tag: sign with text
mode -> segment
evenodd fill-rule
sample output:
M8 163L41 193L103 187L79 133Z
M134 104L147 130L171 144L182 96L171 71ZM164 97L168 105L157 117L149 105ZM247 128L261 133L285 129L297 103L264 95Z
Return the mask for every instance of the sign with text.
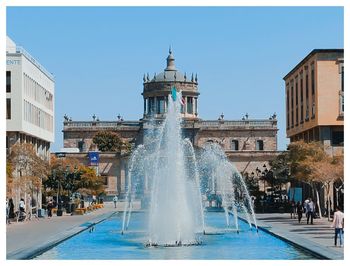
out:
M89 165L93 166L97 166L99 163L99 153L97 152L90 152L88 153L89 161Z
M7 61L6 59L6 64L9 65L20 65L21 64L21 60L15 59L8 59Z

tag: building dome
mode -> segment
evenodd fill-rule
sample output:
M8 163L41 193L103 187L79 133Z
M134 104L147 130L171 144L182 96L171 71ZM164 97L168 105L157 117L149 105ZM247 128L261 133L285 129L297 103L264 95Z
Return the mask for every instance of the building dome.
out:
M167 98L173 87L182 92L186 107L184 107L184 117L188 117L195 118L197 115L197 101L199 93L198 88L197 75L194 76L193 73L190 77L176 69L174 55L170 47L169 53L166 59L167 62L166 67L163 71L150 78L149 74L143 76L144 88L142 94L144 98L144 110L145 116L156 113L160 116L166 112L167 104L166 105Z

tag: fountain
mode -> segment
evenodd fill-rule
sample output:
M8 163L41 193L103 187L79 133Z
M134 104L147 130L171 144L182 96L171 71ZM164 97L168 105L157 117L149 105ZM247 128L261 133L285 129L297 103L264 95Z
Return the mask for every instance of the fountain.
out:
M182 119L180 111L182 95L173 88L172 92L168 97L168 108L166 118L160 124L155 119L151 124L151 128L147 131L143 145L138 146L131 156L129 163L128 178L128 188L122 225L122 234L128 229L135 195L140 187L148 194L150 203L148 213L148 238L145 246L179 246L196 245L201 243L201 235L213 233L213 229L206 228L204 221L203 200L205 193L215 194L222 199L222 206L225 212L227 229L230 227L230 216L234 217L234 228L238 233L238 212L244 212L251 228L251 216L256 226L254 213L249 194L241 176L232 164L227 159L221 148L216 144L207 144L198 156L189 140L182 137L181 126Z
M87 232L83 232L66 240L35 258L38 259L193 259L315 259L311 255L264 231L255 233L256 221L250 197L242 177L231 162L229 162L222 148L217 143L207 143L202 149L194 149L190 140L182 137L181 130L180 100L182 95L174 90L168 100L167 116L164 120L154 119L145 125L144 145L138 146L130 156L126 182L127 189L124 212L116 214L95 226ZM139 211L133 211L134 206L140 198L149 207ZM215 200L219 208L204 205ZM114 229L122 227L121 233ZM242 221L241 217L245 218L246 222Z

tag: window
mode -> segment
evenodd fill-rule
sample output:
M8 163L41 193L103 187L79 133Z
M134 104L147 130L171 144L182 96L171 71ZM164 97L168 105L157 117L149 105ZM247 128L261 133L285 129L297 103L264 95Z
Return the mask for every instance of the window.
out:
M301 123L305 122L303 121L304 119L304 108L302 104L301 107L300 120L300 124Z
M154 98L152 97L150 98L148 98L148 114L153 114L154 112L155 103L154 102Z
M11 71L6 71L6 92L9 93L11 92Z
M11 99L7 98L6 101L7 106L6 106L7 108L6 111L7 109L6 114L6 119L11 119Z
M339 113L342 117L344 114L344 66L341 66L341 73L340 71L341 77L341 89L339 99Z
M313 102L312 105L312 116L311 117L312 119L315 118L315 110L316 106L315 108L315 102Z
M298 94L299 94L298 87L298 78L296 75L295 82L295 97L296 107L298 104L298 97L299 99Z
M261 150L259 151L264 150L264 147L263 140L257 140L256 143L256 150Z
M294 106L294 89L293 82L292 80L291 91L291 107L293 110Z
M157 97L157 114L161 114L165 112L165 104L164 97Z
M84 152L85 151L84 146L84 140L80 140L79 142L78 140L78 144L79 152Z
M344 95L340 95L340 115L343 115L344 113Z
M233 150L238 151L239 149L239 144L238 140L232 140L231 143L231 150Z
M305 80L306 97L306 101L308 104L309 94L309 78L308 73L306 73Z
M187 97L187 113L192 114L193 114L193 98L191 97Z
M180 110L181 108L180 112L182 113L185 113L185 108L186 98L184 97L182 97L182 102Z
M315 78L314 69L314 65L312 65L311 68L311 85L312 95L316 94L315 93Z
M291 127L294 127L294 87L293 82L294 82L292 79L291 84L291 112L292 110L291 115Z
M286 97L287 95L286 99L287 113L287 128L291 127L290 126L290 118L289 120L290 111L289 98L290 100L289 94L289 90L288 88L289 84L287 84L287 88Z
M344 144L344 132L342 131L332 131L332 145L337 146L343 146Z
M296 109L296 121L295 119L296 123L296 127L297 125L298 127L299 119L298 106Z
M344 92L344 66L342 66L341 69L341 91Z
M198 98L194 98L195 104L195 114L199 115L198 114Z
M302 105L303 103L303 94L304 96L303 91L303 74L301 71L300 78L300 101Z
M108 183L108 176L107 175L103 175L104 181L104 185L106 185L107 187Z

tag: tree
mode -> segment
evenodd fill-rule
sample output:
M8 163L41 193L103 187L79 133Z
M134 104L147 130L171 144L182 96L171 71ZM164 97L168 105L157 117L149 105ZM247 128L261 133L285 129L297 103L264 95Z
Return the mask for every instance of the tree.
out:
M328 220L330 220L330 207L331 199L330 194L332 186L336 181L343 179L343 159L339 157L337 158L333 158L329 156L324 156L320 161L314 161L313 158L307 158L304 163L307 164L310 169L311 175L315 181L322 183L326 193L327 201L327 212Z
M124 142L119 136L119 135L113 132L109 131L99 131L93 138L93 143L97 145L98 149L103 152L119 152L123 151L130 152L131 148L131 144L128 142Z
M275 186L279 186L281 192L282 183L283 184L285 184L292 181L290 173L290 153L287 151L285 151L280 154L273 160L269 161L269 164L271 168L269 172L266 175L266 179L271 185L272 181ZM280 195L282 196L282 192ZM294 194L293 197L291 198L294 198Z
M99 176L96 176L96 174L95 170L88 167L83 166L80 168L81 174L80 187L78 191L84 192L85 193L89 195L99 195L103 193L104 191L104 186L103 177Z
M259 191L259 182L257 178L253 175L249 175L248 173L244 173L243 175L244 181L251 196L255 196L257 199L263 193Z
M312 165L316 162L322 161L326 156L325 152L322 145L318 142L313 142L307 143L303 141L292 142L288 147L289 153L289 159L291 167L291 174L297 179L305 183L309 184L311 188L315 191L317 200L317 204L319 211L320 217L322 217L322 213L320 203L319 191L320 187L320 181L313 171Z
M330 204L330 189L333 183L337 180L343 180L343 156L333 158L326 153L321 143L317 142L306 143L301 141L291 143L288 147L289 152L288 159L288 164L290 165L291 173L295 178L310 185L312 189L316 192L317 201L319 209L320 217L322 213L320 208L319 191L322 185L325 189L328 201ZM330 205L329 203L328 212L328 217L330 214Z
M6 196L10 198L13 192L13 172L12 165L7 159L6 166Z
M86 195L90 195L94 194L98 195L104 192L103 177L97 176L95 170L82 164L78 160L70 158L57 159L54 155L51 159L51 173L47 179L44 184L46 189L48 193L52 195L56 194L60 189L60 194L69 196L75 192L79 192Z
M336 191L336 201L337 202L333 203L337 205L334 205L340 207L339 198L339 192L342 187L343 187L344 183L344 155L339 155L341 156L335 156L334 159L335 166L334 169L335 175L338 177L334 184L333 184Z
M11 151L7 161L11 164L11 169L13 176L13 180L12 184L13 188L11 195L17 198L24 196L26 198L28 192L33 200L34 192L36 192L36 201L38 202L39 198L39 194L41 190L42 182L48 175L48 162L41 158L37 155L33 145L28 143L17 143L11 147Z

